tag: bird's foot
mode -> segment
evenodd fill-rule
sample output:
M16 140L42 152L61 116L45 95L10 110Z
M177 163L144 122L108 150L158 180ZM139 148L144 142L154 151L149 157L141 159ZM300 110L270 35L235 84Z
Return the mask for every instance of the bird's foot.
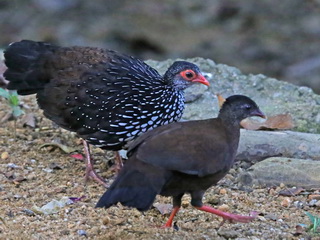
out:
M227 220L230 223L240 222L244 223L248 223L255 219L256 217L256 215L245 216L241 215L234 214L228 213L226 213L226 216L222 216L223 218L222 222L219 225L220 228Z
M162 226L160 227L163 228L171 228L172 226L173 220L175 216L178 212L180 210L180 206L175 206L177 207L174 207L167 222Z
M106 188L107 188L107 185L104 179L97 174L93 168L88 165L86 167L85 181L87 182L89 178L90 178L95 181L97 182Z
M90 178L95 181L107 188L106 181L105 183L104 179L99 176L95 171L93 167L93 161L91 158L90 149L88 143L84 140L83 139L84 153L85 153L86 165L85 182L87 182L89 178Z
M222 217L223 219L223 220L219 226L221 226L227 221L231 222L229 223L239 222L246 223L250 222L255 219L258 213L256 212L251 212L251 214L250 216L246 216L235 214L230 213L221 211L217 209L213 208L209 206L204 206L200 207L195 207L199 210L208 212Z

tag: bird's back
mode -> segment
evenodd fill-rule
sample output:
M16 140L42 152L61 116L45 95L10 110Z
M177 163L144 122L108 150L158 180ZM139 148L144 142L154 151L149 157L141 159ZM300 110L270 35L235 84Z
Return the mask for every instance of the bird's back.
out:
M28 94L37 93L37 99L40 106L43 110L45 116L64 128L76 132L90 143L109 149L116 150L121 149L126 143L149 129L181 119L184 103L183 95L167 84L157 71L138 59L109 50L91 47L60 47L40 42L26 41L11 44L5 53L6 62L8 69L5 74L9 81L9 89L16 89L21 94Z

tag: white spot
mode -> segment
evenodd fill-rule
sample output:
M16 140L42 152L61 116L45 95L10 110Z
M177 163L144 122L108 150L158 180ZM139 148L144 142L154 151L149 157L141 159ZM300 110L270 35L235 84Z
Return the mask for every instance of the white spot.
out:
M127 131L123 131L121 132L117 132L114 134L119 135L127 134Z
M104 129L100 129L101 132L105 132L109 133L109 131Z
M132 116L124 115L121 116L124 118L134 118Z
M134 130L131 134L131 135L135 135L140 131L137 130L135 132Z

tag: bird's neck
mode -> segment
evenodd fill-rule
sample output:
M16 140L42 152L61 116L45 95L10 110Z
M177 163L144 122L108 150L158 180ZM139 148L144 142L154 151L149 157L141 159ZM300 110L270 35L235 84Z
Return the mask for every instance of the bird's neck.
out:
M240 129L240 121L236 115L236 114L231 111L220 111L218 117L226 125L232 128L239 129Z

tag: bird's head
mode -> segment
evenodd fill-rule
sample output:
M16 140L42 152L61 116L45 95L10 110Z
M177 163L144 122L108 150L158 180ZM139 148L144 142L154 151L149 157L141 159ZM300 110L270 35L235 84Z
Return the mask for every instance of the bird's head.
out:
M236 121L238 123L244 119L249 117L258 116L256 117L266 118L265 114L261 111L257 105L253 100L246 96L240 95L234 95L229 97L228 97L224 103L223 104L220 110L219 117L221 117L232 120Z
M200 83L205 85L208 86L210 85L208 81L202 74L198 66L192 63L184 61L176 61L171 65L167 71L164 76L165 81L169 82L167 83L171 85L172 85L179 90L183 90L195 83Z

